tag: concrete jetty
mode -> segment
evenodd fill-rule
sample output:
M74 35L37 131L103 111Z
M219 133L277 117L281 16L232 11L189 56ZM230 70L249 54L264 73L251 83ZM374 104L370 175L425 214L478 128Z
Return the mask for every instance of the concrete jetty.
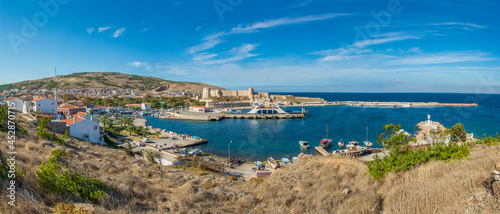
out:
M368 107L474 107L479 105L475 103L450 103L428 102L390 102L368 101L336 101L332 102L312 103L304 104L282 105L285 107L297 107L320 106L347 106Z
M331 154L323 148L321 147L315 147L315 151L324 156L330 156Z

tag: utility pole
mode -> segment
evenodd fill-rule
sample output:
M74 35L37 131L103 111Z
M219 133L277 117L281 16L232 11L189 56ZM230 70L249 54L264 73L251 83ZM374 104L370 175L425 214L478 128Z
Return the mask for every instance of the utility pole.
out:
M231 163L230 152L230 146L232 142L231 140L230 143L228 145L228 158L229 158L228 162L230 167L231 167Z

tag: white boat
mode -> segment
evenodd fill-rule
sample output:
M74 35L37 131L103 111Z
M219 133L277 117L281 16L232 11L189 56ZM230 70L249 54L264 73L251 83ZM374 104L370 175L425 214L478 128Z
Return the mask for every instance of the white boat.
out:
M308 141L299 141L300 146L305 149L307 149L311 146L308 144Z
M362 143L364 143L366 147L372 147L373 145L373 143L367 140L369 139L367 139L368 133L368 127L366 127L366 137L364 142Z
M191 149L187 151L189 152L188 153L191 155L197 155L202 153L202 150L198 149Z
M341 139L338 143L339 148L343 148L345 145L344 141L342 140Z

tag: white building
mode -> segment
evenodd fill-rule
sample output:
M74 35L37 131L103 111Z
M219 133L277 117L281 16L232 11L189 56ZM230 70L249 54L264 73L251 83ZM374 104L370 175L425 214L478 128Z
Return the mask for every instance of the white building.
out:
M141 110L145 111L150 110L151 110L151 103L142 103L141 106Z
M96 117L91 116L89 120L82 118L73 117L65 120L61 120L61 121L66 123L67 126L69 126L69 132L70 136L77 138L79 138L90 142L95 143L105 144L104 141L99 124L95 118Z
M189 111L196 112L201 112L205 113L206 112L210 112L211 110L211 108L210 107L200 106L190 106L189 109Z
M57 103L56 101L48 98L41 98L31 101L33 105L33 111L35 112L50 113L57 114L57 107L58 109Z
M16 97L9 97L8 99L7 97L7 102L8 106L9 106L15 110L22 112L23 112L23 100L20 99Z

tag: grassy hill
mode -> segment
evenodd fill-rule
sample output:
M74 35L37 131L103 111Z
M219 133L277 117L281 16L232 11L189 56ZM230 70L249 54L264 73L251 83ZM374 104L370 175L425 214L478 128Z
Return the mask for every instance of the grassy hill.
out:
M188 82L183 82L164 80L159 78L125 74L121 73L99 72L87 72L85 73L76 73L55 77L46 78L35 80L29 80L10 84L0 85L0 91L16 88L25 87L30 90L35 89L51 89L55 87L62 88L79 89L90 88L88 89L95 88L97 89L106 88L131 89L137 91L180 91L187 90L191 92L201 92L205 86L215 89L222 89L219 87L202 83Z

